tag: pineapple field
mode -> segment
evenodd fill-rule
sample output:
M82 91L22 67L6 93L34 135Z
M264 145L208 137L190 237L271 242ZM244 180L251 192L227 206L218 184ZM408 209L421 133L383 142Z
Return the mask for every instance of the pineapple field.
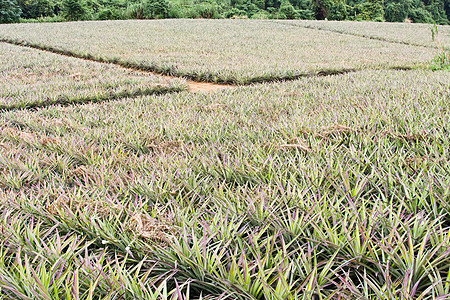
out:
M308 21L170 19L166 20L89 21L81 22L0 25L0 299L254 299L262 300L335 299L449 299L450 287L450 26L393 23Z

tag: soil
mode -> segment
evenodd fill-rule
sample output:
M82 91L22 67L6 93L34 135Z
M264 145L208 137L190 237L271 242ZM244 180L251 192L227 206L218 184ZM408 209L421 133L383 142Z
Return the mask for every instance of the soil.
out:
M212 83L197 82L193 81L189 81L187 82L188 86L188 90L192 92L207 92L219 90L233 87L229 85L216 84Z

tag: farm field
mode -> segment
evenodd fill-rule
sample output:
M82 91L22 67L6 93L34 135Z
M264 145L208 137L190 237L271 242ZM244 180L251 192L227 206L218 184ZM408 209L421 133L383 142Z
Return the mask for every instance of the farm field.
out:
M436 52L431 48L402 45L320 31L316 32L350 44L350 38L388 47L410 49L400 58L415 69L395 70L385 56L370 57L375 63L360 64L361 70L332 75L314 74L290 80L268 82L226 87L210 85L121 67L118 59L115 64L100 63L0 42L0 141L0 298L11 299L339 299L448 299L450 292L450 151L450 80L449 71L431 71L427 67ZM174 42L167 39L181 54L191 46L190 62L183 66L193 72L197 67L195 60L208 67L208 76L228 65L214 55L217 44L205 49L205 57L198 52L207 39L221 40L212 33L189 45L180 45L184 32L207 29L206 20L168 20L139 22L88 22L32 25L36 34L6 30L24 24L0 26L1 34L27 35L35 42L52 42L53 47L93 53L122 55L127 62L153 63L154 44L164 35L148 38L146 47L124 34L141 26L173 31ZM244 52L259 44L260 30L274 36L282 34L281 25L265 21L221 20L226 26L230 41L223 53L244 57ZM248 83L271 67L288 70L292 65L274 55L266 59L271 62L261 67L263 48L256 58L233 66L233 74ZM327 54L314 30L304 28L302 40L311 40L306 47ZM329 57L311 56L310 69L335 68ZM124 38L98 40L95 36L109 25ZM280 39L269 44L290 54L302 51ZM339 53L330 47L330 54L358 60L361 53ZM89 42L81 42L87 27L91 28ZM244 31L250 46L232 47L243 42ZM284 25L288 32L298 28ZM129 37L129 49L122 47ZM414 53L421 53L419 64Z
M147 73L128 70L114 65L102 64L35 50L2 43L0 47L0 75L2 79L0 83L0 109L9 109L27 107L43 106L54 103L69 103L98 101L133 95L138 95L180 90L184 88L182 80L171 80L150 75Z
M428 63L436 54L433 50L387 42L287 25L261 20L159 20L149 21L81 22L56 24L14 24L0 26L0 40L22 43L87 58L118 63L122 65L146 69L169 75L184 76L194 80L227 83L247 83L299 77L306 74L329 73L356 69L375 68L409 68Z
M389 23L377 22L362 22L340 21L320 21L298 20L277 20L276 23L287 24L303 27L347 34L400 43L429 47L435 47L439 48L443 47L450 48L450 26L436 26L437 32L434 42L432 37L431 30L435 26L428 24Z

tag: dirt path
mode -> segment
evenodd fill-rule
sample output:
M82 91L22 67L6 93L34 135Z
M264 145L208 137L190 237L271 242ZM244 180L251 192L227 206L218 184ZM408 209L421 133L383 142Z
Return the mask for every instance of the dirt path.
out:
M201 82L190 80L186 80L187 88L188 91L193 92L209 92L236 87L235 85L225 84L221 84L205 82ZM146 72L155 76L169 80L172 80L178 78L183 78L183 77L164 75L149 71L146 71Z
M225 89L235 87L231 85L226 85L210 83L199 82L191 81L187 81L188 86L188 90L192 92L208 92Z

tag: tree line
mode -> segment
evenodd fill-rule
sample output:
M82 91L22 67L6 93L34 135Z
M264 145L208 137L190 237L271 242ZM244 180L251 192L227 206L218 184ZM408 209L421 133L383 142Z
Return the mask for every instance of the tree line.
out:
M0 0L0 23L21 22L49 22L83 20L140 19L183 18L243 18L266 19L301 19L375 21L428 23L449 24L450 16L450 0L130 0Z

